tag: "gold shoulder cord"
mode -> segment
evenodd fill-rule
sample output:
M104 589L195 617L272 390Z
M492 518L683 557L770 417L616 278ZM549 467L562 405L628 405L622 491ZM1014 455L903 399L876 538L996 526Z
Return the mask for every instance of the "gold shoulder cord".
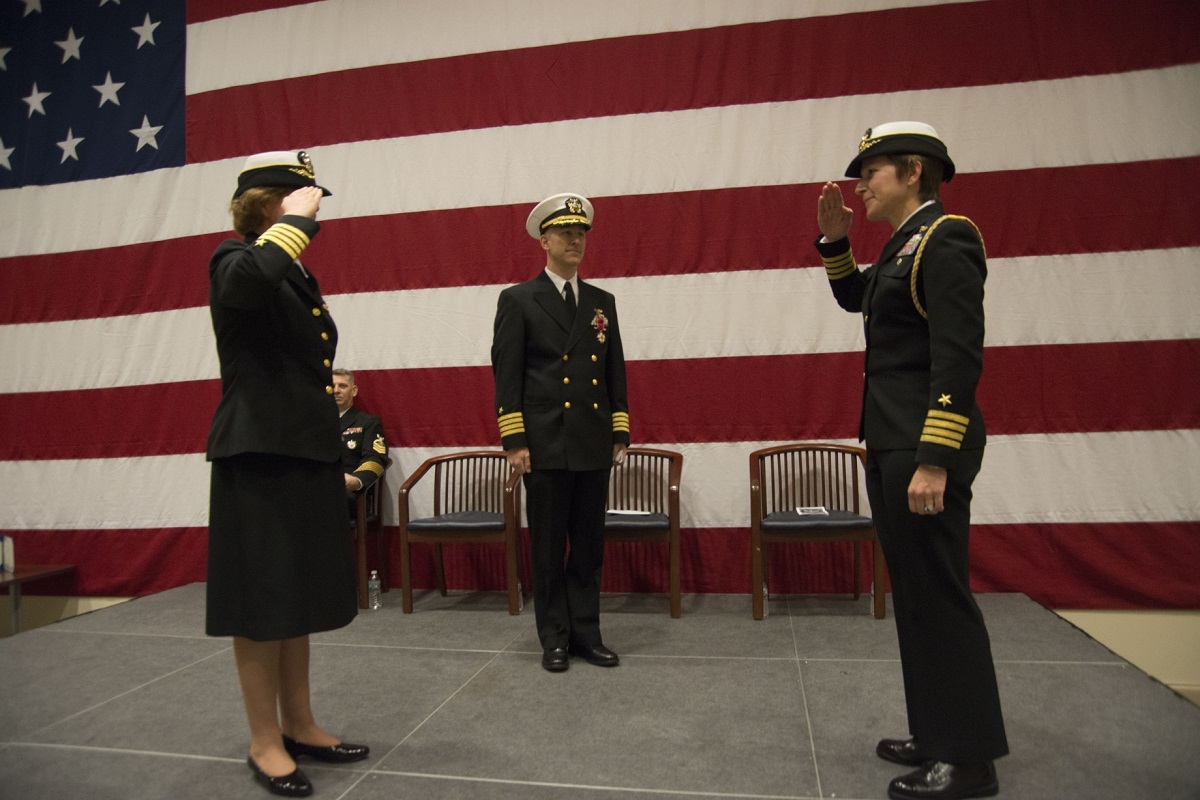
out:
M981 245L984 249L984 254L986 259L986 250L981 233L975 223L965 216L953 215L944 215L935 220L925 233L917 250L910 277L910 291L915 308L924 319L928 319L927 313L919 301L917 287L917 280L920 261L924 249L935 229L945 220L961 220L967 222L975 231L980 240Z

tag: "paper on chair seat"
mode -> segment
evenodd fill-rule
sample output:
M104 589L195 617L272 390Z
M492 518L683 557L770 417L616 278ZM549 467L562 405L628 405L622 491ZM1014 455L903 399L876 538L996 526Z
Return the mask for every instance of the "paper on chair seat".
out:
M823 506L815 506L813 507L797 507L796 512L800 515L828 515L828 510Z

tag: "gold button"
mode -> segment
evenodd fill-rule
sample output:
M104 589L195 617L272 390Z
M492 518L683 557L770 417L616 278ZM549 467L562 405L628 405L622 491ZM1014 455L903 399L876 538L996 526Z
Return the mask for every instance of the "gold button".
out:
M330 367L331 366L331 362L328 358L323 361L323 365L326 367Z
M569 409L571 407L571 403L568 401L564 403L564 407L567 409Z
M562 358L563 361L567 361L569 360L569 356L568 354L564 354Z
M593 354L590 359L594 362L595 362L599 359L598 358L597 356Z
M334 390L332 386L326 385L326 390L327 394L333 394Z
M321 314L321 309L317 308L313 308L312 313L314 317L319 317Z
M327 332L322 332L320 337L324 340L328 340L329 336Z
M598 381L597 379L593 379L592 382L593 386L598 386Z
M593 405L593 409L596 410L598 410L598 404L594 403Z
M570 382L570 378L568 377L564 377L563 380L564 385L569 384Z

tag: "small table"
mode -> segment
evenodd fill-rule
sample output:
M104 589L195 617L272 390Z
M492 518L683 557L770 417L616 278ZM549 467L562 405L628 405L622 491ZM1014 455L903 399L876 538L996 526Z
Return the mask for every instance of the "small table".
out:
M77 569L74 565L44 565L31 564L16 566L14 571L0 571L0 589L9 588L9 592L12 598L12 634L20 632L20 616L21 590L22 584L56 576L72 573Z

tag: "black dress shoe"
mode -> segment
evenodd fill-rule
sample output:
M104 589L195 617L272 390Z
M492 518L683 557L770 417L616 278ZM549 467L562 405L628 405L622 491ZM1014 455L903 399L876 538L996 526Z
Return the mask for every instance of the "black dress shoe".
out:
M308 756L323 762L334 763L347 763L366 759L369 755L369 746L353 744L343 742L330 746L316 746L302 743L284 735L283 742L285 749L294 759L300 756Z
M248 757L247 762L254 774L255 779L266 788L271 794L288 797L305 797L313 794L313 786L307 777L298 767L291 773L285 776L273 777L268 775L260 769L252 757Z
M920 754L915 738L906 740L892 739L883 739L877 745L876 752L879 757L887 761L907 766L921 766L928 760Z
M559 647L545 650L542 659L542 668L551 672L565 672L569 667L568 652L566 648Z
M571 645L569 650L570 654L584 658L590 664L606 667L611 667L619 665L619 658L617 654L601 644L592 645L582 644Z
M974 764L951 764L931 760L918 770L892 780L888 789L888 796L894 800L961 800L965 798L989 797L997 794L999 789L996 773L992 761Z

